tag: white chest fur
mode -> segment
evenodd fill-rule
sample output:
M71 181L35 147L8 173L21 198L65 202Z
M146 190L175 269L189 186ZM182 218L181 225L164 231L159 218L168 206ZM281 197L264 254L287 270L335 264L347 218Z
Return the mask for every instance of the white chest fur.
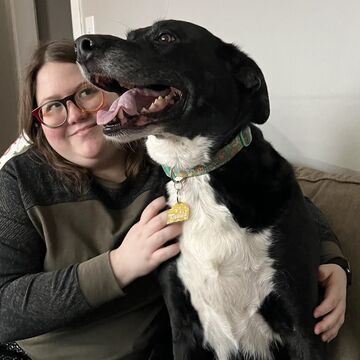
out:
M191 303L197 311L204 330L205 342L211 345L215 351L219 360L226 360L233 353L241 349L244 353L254 354L263 359L271 359L269 348L270 343L278 337L271 329L258 312L263 301L273 288L272 280L274 272L272 265L273 261L268 255L268 249L271 239L271 231L267 230L260 233L254 234L239 226L228 209L223 205L217 202L212 188L209 183L209 174L186 179L180 194L181 200L189 204L191 213L188 221L184 223L183 233L180 239L181 253L177 263L178 274L191 296ZM167 186L170 207L176 202L176 192L171 181ZM148 141L148 147L150 155L159 153L159 149ZM161 154L170 154L169 149L162 147ZM174 146L170 151L174 155Z

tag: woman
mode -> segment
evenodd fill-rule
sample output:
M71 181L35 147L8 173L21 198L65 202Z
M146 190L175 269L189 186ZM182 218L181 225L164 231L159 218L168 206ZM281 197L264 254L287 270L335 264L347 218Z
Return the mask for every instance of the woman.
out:
M85 82L75 62L74 45L70 42L52 42L37 49L27 74L20 112L21 131L34 143L27 151L9 160L0 172L0 343L15 341L34 359L83 359L146 359L151 358L168 359L170 355L166 355L169 331L160 293L151 273L160 264L179 253L179 243L165 244L181 234L181 224L166 225L165 199L153 193L159 184L167 181L160 168L148 162L141 143L132 143L130 147L120 147L104 140L101 127L96 125L96 111L109 106L117 96L97 90ZM324 316L315 329L325 341L330 341L337 333L342 323L345 310L346 286L345 272L336 264L322 265L320 271L325 288L325 299L315 311L315 316ZM334 258L343 259L340 249L334 244L334 250L321 260L329 263ZM333 237L328 231L326 239Z
M164 176L157 167L144 166L144 153L140 144L133 144L131 148L119 148L104 139L102 128L96 125L96 111L110 105L116 95L104 93L85 82L77 66L72 42L57 42L38 49L28 71L21 110L21 128L35 144L32 148L6 163L1 171L0 248L0 293L1 343L16 340L33 359L83 358L100 359L121 358L144 359L150 356L153 339L158 331L163 306L158 288L152 276L146 276L161 263L179 252L178 243L162 247L166 242L180 234L181 224L166 226L165 199L156 197L152 190ZM32 113L40 119L35 121L31 112L32 108L38 108Z

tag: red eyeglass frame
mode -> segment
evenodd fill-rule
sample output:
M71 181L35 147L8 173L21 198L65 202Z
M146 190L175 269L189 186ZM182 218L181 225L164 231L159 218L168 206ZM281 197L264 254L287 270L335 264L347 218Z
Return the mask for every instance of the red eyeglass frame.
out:
M68 114L67 101L71 101L75 106L83 112L87 112L90 113L98 111L103 105L104 103L104 93L102 90L98 89L100 92L102 96L102 100L100 104L97 109L91 110L86 110L81 108L77 103L75 99L76 94L84 87L89 84L82 84L74 93L62 99L56 100L51 100L41 105L34 109L33 109L31 113L33 117L43 125L49 128L57 128L62 126L67 120ZM41 108L45 105L52 102L60 102L65 108L66 112L66 116L64 120L61 124L54 126L49 125L45 123L44 122L41 118L40 113Z

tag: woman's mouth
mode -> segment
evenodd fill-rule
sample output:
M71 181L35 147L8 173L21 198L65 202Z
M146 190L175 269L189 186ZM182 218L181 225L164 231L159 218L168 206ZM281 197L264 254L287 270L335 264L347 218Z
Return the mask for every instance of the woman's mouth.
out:
M76 135L82 136L85 135L91 131L97 125L96 123L92 123L85 126L83 126L80 128L75 130L71 135L71 136Z

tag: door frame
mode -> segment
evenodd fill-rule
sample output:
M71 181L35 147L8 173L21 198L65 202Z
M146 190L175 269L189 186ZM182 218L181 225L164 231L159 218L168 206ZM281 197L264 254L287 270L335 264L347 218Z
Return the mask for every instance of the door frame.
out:
M72 24L73 32L74 39L75 39L84 34L83 14L82 11L82 1L80 0L70 0Z

